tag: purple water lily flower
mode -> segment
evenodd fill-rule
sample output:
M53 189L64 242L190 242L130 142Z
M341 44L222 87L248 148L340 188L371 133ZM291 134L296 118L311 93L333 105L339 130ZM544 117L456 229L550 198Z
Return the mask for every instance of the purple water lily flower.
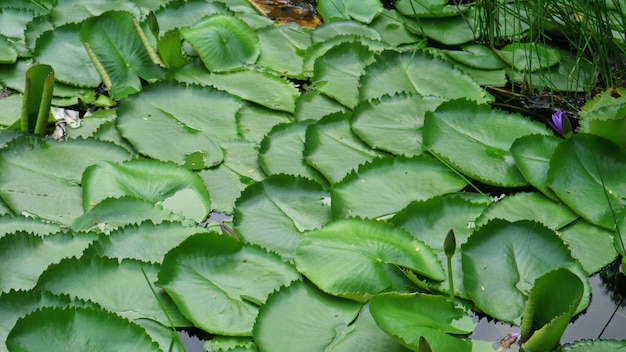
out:
M571 123L565 111L557 110L552 115L551 120L548 121L548 125L563 137L568 137L571 135L572 131Z

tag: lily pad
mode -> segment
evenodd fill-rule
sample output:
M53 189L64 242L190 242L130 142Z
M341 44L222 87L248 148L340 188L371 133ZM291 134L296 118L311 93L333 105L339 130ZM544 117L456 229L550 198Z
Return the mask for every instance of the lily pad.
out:
M464 98L482 103L493 99L474 80L457 69L449 62L435 56L424 50L418 50L413 52L406 52L386 51L376 56L376 61L367 67L361 81L360 100L368 100L386 95L393 95L401 92L419 94L425 96L432 96L447 99L455 99Z
M402 268L409 269L423 276L436 281L444 280L443 269L434 252L423 242L414 238L402 229L372 220L350 219L342 219L327 224L321 229L307 233L302 239L296 251L294 260L299 271L325 292L338 296L364 301L368 300L371 296L394 288L390 272Z
M353 19L360 22L369 23L382 12L383 6L380 1L376 0L319 0L318 7L318 11L327 23L339 20L344 20Z
M362 102L356 107L352 116L352 130L372 148L384 150L396 155L414 156L422 153L422 129L426 111L433 111L442 103L443 99L432 97L424 97L418 94L399 94L392 96L385 96L380 98Z
M235 231L247 242L257 244L286 258L292 258L303 233L309 231L317 229L330 220L329 192L325 190L318 183L303 178L284 175L274 175L245 189L235 205L234 220Z
M566 268L575 273L585 285L585 293L576 311L580 312L586 308L589 302L591 292L587 274L578 262L574 260L561 239L551 230L536 222L525 220L512 223L499 219L495 219L478 229L461 248L465 287L469 296L480 310L497 319L513 323L519 323L525 308L529 293L536 279L553 270L560 268Z
M254 322L259 308L266 300L268 295L282 286L299 279L299 275L292 266L281 261L277 255L272 255L259 247L243 243L232 237L214 234L197 234L191 236L165 256L159 275L158 286L163 288L176 303L180 310L194 325L208 332L233 336L251 336Z
M545 135L529 135L517 139L511 146L510 150L512 154L519 171L529 183L548 197L557 200L557 195L547 186L547 177L550 166L550 161L558 144L562 141L555 136Z
M362 165L355 171L349 174L340 182L334 185L331 190L331 205L334 218L358 216L368 218L379 218L393 215L414 200L424 200L435 196L458 191L467 185L467 181L438 161L426 155L421 155L412 158L398 157L388 157L378 158L369 163Z
M445 297L418 293L412 294L387 293L371 297L370 309L377 324L388 333L415 351L419 351L421 337L425 338L433 351L459 351L468 352L472 351L472 341L461 336L471 334L476 325L465 311L454 306Z
M254 64L260 55L260 48L258 36L244 21L232 15L219 13L204 18L189 27L181 27L181 34L197 52L206 67L211 71L220 72L236 70L248 65Z
M83 206L86 212L105 199L113 197L131 196L149 201L175 213L179 213L197 222L203 221L211 209L210 197L202 180L198 175L186 169L170 163L162 163L157 161L145 159L136 159L123 163L116 163L104 161L87 169L83 176Z
M111 312L101 309L81 308L77 307L65 308L44 307L19 320L8 336L6 344L9 350L26 350L65 351L69 350L80 351L105 351L154 351L159 349L159 345L151 339L143 328ZM114 340L110 336L115 336Z
M374 321L367 306L353 301L325 294L307 281L298 281L271 295L266 304L261 307L254 331L254 337L260 349L275 352L290 352L296 350L304 352L315 352L319 351L336 352L371 351L402 352L407 351L404 347L396 342L379 328Z
M549 186L562 201L566 203L569 207L588 221L592 223L613 230L616 225L615 220L624 217L626 202L626 186L622 176L626 174L626 151L620 149L609 141L603 138L587 134L579 134L560 143L556 149L550 163L547 180Z
M209 87L187 86L180 84L164 83L150 85L141 93L128 98L121 102L118 111L117 126L122 136L130 141L134 148L142 154L164 161L171 161L194 170L216 166L223 161L223 152L218 143L220 141L238 138L235 116L242 103L232 96ZM165 140L177 141L169 144L167 148L163 147Z
M122 148L110 143L94 140L75 139L62 142L30 136L24 136L12 140L0 152L0 196L15 214L35 216L47 220L66 225L70 224L83 213L80 201L82 191L80 187L80 176L87 167L101 160L123 161L131 156Z
M85 300L89 300L128 319L133 320L145 318L155 320L169 327L170 318L174 327L187 326L189 322L180 313L172 301L164 291L157 287L153 293L151 285L156 279L159 268L158 264L150 264L136 260L127 259L120 261L116 259L96 256L94 257L84 256L80 258L73 257L64 259L59 262L48 267L40 276L36 288L58 294L65 294ZM150 282L144 277L144 271Z
M307 164L313 167L326 177L330 184L336 183L360 165L378 156L384 155L376 150L373 150L354 134L351 129L349 119L351 114L345 113L336 113L327 116L308 127L306 133L305 146L303 155Z
M135 26L133 15L127 12L110 11L99 16L87 19L81 26L80 38L84 45L93 63L113 98L121 98L139 92L142 87L140 78L150 82L154 82L164 78L165 74L161 67L154 64L149 57Z
M516 70L519 71L535 71L545 69L553 66L560 62L561 56L559 50L540 43L511 43L499 50L500 57Z
M526 135L537 134L546 135L550 133L543 125L530 121L519 114L511 114L498 110L492 110L490 106L478 104L464 100L457 100L444 103L434 112L427 112L423 130L424 142L425 147L430 151L463 173L482 182L496 186L515 187L525 186L527 182L518 170L510 151L510 147L516 139ZM472 154L472 159L466 156Z

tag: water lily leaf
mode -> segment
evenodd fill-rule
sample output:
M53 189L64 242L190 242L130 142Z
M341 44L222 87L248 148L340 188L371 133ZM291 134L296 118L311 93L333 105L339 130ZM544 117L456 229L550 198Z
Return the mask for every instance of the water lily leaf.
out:
M258 147L255 143L242 141L222 142L225 153L225 158L223 163L216 168L206 169L199 172L211 196L211 204L213 211L218 211L232 214L235 201L240 195L245 188L255 182L263 180L266 176L262 170L258 162Z
M228 13L229 10L226 4L216 1L207 2L203 0L191 0L183 2L170 2L165 6L154 12L158 22L160 33L166 33L172 30L183 27L192 25L204 17L219 13Z
M18 56L25 57L29 57L30 55L28 48L25 42L25 30L26 26L36 15L34 11L16 8L2 8L0 11L0 35L6 38L10 41L12 47L18 52Z
M122 148L110 143L94 140L75 139L62 142L30 136L24 136L12 140L0 152L0 196L15 214L36 216L43 219L66 225L70 224L83 213L80 199L82 191L79 185L81 183L80 176L87 167L101 160L123 161L131 156Z
M254 338L261 350L281 352L289 352L295 350L306 352L326 351L331 352L374 351L403 352L408 350L394 341L377 326L370 313L367 305L363 306L357 302L328 295L322 292L306 281L298 281L271 295L266 304L261 307L257 321L254 328Z
M497 319L508 322L519 323L524 311L529 293L536 279L555 269L566 268L574 273L584 282L585 288L584 296L576 310L578 313L588 306L591 290L586 273L579 263L572 258L570 253L560 237L551 230L536 222L525 220L512 223L499 219L495 219L478 229L461 248L465 290L480 310Z
M398 11L386 9L383 9L383 12L370 23L369 27L379 32L382 40L393 47L397 47L406 44L416 44L424 39L415 35L406 29L406 19ZM397 9L398 2L396 2L396 7Z
M396 9L405 16L410 17L416 17L421 19L426 18L438 18L458 15L463 7L459 5L451 6L446 6L449 1L443 0L398 0L395 4Z
M140 199L133 196L123 196L119 198L107 198L101 201L75 220L71 225L72 230L78 232L99 232L107 234L116 229L129 225L138 224L148 220L156 224L159 224L166 220L182 222L189 225L196 223L180 214L174 214L172 211L164 209L163 205L158 205L151 201L144 199Z
M423 130L424 144L430 151L465 174L482 182L493 185L511 187L525 186L527 182L519 171L509 149L515 140L523 136L534 134L546 135L550 133L543 125L531 121L518 114L511 114L498 110L493 110L487 105L481 105L464 100L457 100L444 103L434 112L427 112ZM466 156L472 154L472 159Z
M227 336L214 336L209 340L204 343L204 347L207 351L222 352L227 352L231 351L235 352L257 352L258 350L255 343L251 337Z
M295 101L299 95L298 90L289 82L271 73L248 69L244 69L233 72L223 73L217 74L208 72L196 66L191 66L177 72L176 79L182 82L193 83L199 83L203 85L208 85L227 92L239 98L253 102L270 109L289 112L293 112L295 108Z
M5 36L0 35L0 64L11 64L16 62L18 56L18 52Z
M335 37L340 36L348 36L353 38L370 39L380 41L381 39L380 33L366 25L355 21L345 20L347 21L336 21L325 23L317 27L312 33L312 42L315 44L330 41ZM339 43L332 43L333 46Z
M521 333L525 341L523 347L531 351L551 350L558 344L562 335L574 314L583 296L584 284L577 275L566 269L561 268L543 275L536 280L530 292L525 312L522 320Z
M332 99L316 90L312 89L313 90L308 90L302 93L296 102L296 109L294 113L294 117L296 121L313 120L318 120L327 115L338 112L345 112L349 110L346 107L338 103L336 100Z
M137 6L137 2L128 2L124 0L96 0L86 3L80 0L65 0L60 2L55 2L54 6L50 6L50 11L49 15L54 27L58 27L68 23L79 23L86 19L99 16L108 11L118 10L127 12L136 17L141 17L140 9Z
M355 169L359 165L371 160L378 156L383 156L380 152L373 150L354 134L350 128L350 114L346 113L336 113L323 118L319 121L309 126L306 131L305 147L303 153L306 163L320 172L332 184L338 182L347 174Z
M281 261L277 255L273 255L256 246L244 244L233 237L214 234L197 234L191 236L178 246L170 251L164 258L157 285L163 288L170 295L181 311L194 325L208 332L236 336L251 336L254 322L259 308L266 300L270 293L282 286L299 279L299 275L292 266Z
M269 175L281 174L285 174L304 177L317 182L322 185L327 185L327 180L317 170L305 163L303 156L304 144L306 129L316 121L310 120L306 120L301 122L276 125L265 137L261 143L261 147L259 153L259 163L265 173Z
M513 195L507 196L500 200L490 204L476 221L477 225L481 226L493 219L499 218L512 222L525 219L539 222L553 230L558 230L566 226L574 221L578 218L577 214L567 207L548 198L539 193L533 192L517 193Z
M458 335L467 335L472 332L476 324L472 322L472 318L461 309L457 308L444 297L417 293L413 294L385 293L371 298L370 309L377 324L389 334L393 336L414 351L419 351L420 337L425 338L433 351L463 351L468 352L472 351L472 341Z
M331 191L333 218L357 216L369 218L376 218L393 215L414 200L424 200L438 195L455 192L463 188L468 183L457 174L436 160L425 155L421 155L412 158L398 157L386 157L376 159L370 163L360 166L358 170L349 174L341 181L333 186ZM372 206L375 201L376 207Z
M478 36L478 32L474 29L477 25L475 19L476 14L474 8L472 8L464 13L460 11L458 5L445 6L440 9L434 15L428 16L434 18L421 18L417 21L411 22L407 21L407 29L412 32L431 39L445 45L459 45L474 41Z
M111 11L96 17L91 17L82 23L80 37L95 67L113 98L121 98L139 92L142 86L140 78L152 82L164 78L164 71L151 61L134 24L134 19L132 13Z
M80 255L85 248L96 238L94 234L82 234L78 236L68 233L61 232L44 236L35 235L24 232L18 232L0 237L0 259L5 267L11 270L0 270L0 292L7 292L11 289L30 289L34 287L40 274L51 264L55 263L66 257Z
M150 85L143 92L122 101L118 109L117 126L122 136L130 141L135 149L142 154L164 161L171 161L194 170L212 167L222 162L224 153L217 142L238 138L235 116L242 103L226 93L215 90L209 87L187 86L180 84L163 83ZM177 142L168 144L167 148L163 148L165 140L173 140Z
M87 169L83 176L83 207L87 211L104 199L112 197L132 196L149 201L175 213L180 213L186 217L197 222L204 220L211 209L210 197L201 178L195 173L170 163L162 163L157 161L145 159L137 159L122 163L116 163L104 161Z
M386 51L376 57L376 62L368 66L360 82L362 87L360 100L368 100L386 95L393 95L400 92L415 93L425 96L431 96L448 99L464 98L480 102L487 102L492 99L474 80L457 69L450 63L423 50L401 53L394 51Z
M82 351L106 351L152 351L159 350L158 344L151 339L143 328L111 312L101 309L82 308L78 307L64 308L44 307L17 321L15 326L8 336L6 344L9 350L28 350L65 351L69 350Z
M521 71L535 71L545 69L556 65L561 59L560 51L558 49L539 43L511 43L499 50L500 57L516 70Z
M353 19L360 22L369 23L384 10L381 2L376 0L319 0L318 6L317 10L323 18L325 22L331 22L341 20L346 20Z
M285 258L292 258L303 232L317 229L330 220L330 209L328 198L328 191L324 190L321 185L313 181L302 178L284 175L275 175L250 186L243 191L241 197L236 201L234 215L234 229L246 242L253 243L279 254Z
M406 268L430 279L440 281L444 279L444 271L434 252L423 242L412 237L408 232L374 220L350 219L340 219L326 225L319 230L308 232L298 245L294 259L298 270L323 291L334 295L362 301L366 301L373 295L393 289L393 282L390 272Z
M9 333L19 319L36 310L45 307L52 307L83 306L96 308L96 304L79 300L72 300L66 295L55 295L49 292L35 289L27 291L14 290L0 295L0 314L2 317L0 324L0 350L7 351L5 343Z
M357 105L359 97L359 87L358 83L365 67L374 61L374 54L367 46L354 42L346 42L333 47L315 60L314 71L312 82L319 91L333 98L349 108L353 108Z
M19 231L26 232L41 236L48 235L60 231L61 229L60 225L53 223L43 221L34 218L21 216L16 216L5 214L0 216L0 221L1 227L0 234L0 238L7 234L14 233Z
M591 109L581 111L580 116L580 126L578 132L588 133L600 136L609 140L622 148L626 148L626 103L624 97L614 98L607 93L601 93L608 95L611 100L615 101L614 105L600 106L604 104L594 105Z
M202 227L196 226L187 226L181 223L166 221L157 225L147 221L137 225L131 225L115 230L108 234L100 234L96 241L92 242L90 246L84 251L84 256L103 256L120 260L127 259L136 259L144 262L161 263L165 254L185 240L188 237L197 233L205 233L210 231Z
M254 142L258 144L262 141L266 134L270 132L272 128L278 124L292 122L293 118L292 114L285 112L281 112L264 108L260 106L251 104L246 104L239 109L236 115L236 119L239 133L246 141Z
M506 63L489 47L482 45L465 45L460 48L463 50L446 50L444 51L449 57L462 64L475 68L485 70L496 70L506 67Z
M554 191L557 196L573 210L591 223L610 229L615 229L615 220L624 216L626 201L626 185L623 181L622 175L626 174L626 151L620 149L606 139L588 134L579 134L562 142L558 145L551 160L547 179L549 187Z
M543 89L548 88L556 91L571 92L581 92L588 91L597 85L598 74L597 69L592 62L575 54L562 49L559 53L561 58L558 64L546 69L529 73L516 71L511 69L506 72L512 81L527 81L529 89Z
M101 83L101 79L96 70L79 38L80 28L80 24L73 23L65 25L43 33L37 40L34 56L34 58L38 63L47 64L55 68L55 78L59 81L70 85L74 85L82 87L96 87Z
M511 146L510 151L520 172L529 183L551 199L557 199L556 195L547 185L547 176L553 154L561 139L555 136L545 135L529 135L517 139Z
M384 150L396 155L414 156L423 153L421 132L426 111L433 111L442 103L443 99L432 97L426 97L416 94L398 94L393 96L385 96L381 98L362 102L356 107L352 116L352 130L372 148Z
M40 276L36 288L49 291L56 294L67 294L71 297L95 302L105 309L109 310L131 320L143 318L153 319L169 327L167 315L171 318L174 326L187 326L189 322L180 313L166 293L161 289L152 285L158 297L158 302L145 278L143 272L147 275L151 285L155 281L160 265L146 263L136 260L127 259L120 261L116 259L96 256L94 257L84 256L80 258L75 257L63 259L59 263L51 265Z
M453 229L458 247L465 243L476 227L476 219L482 212L490 201L484 197L466 197L466 193L438 196L428 200L412 202L389 220L393 224L406 230L416 238L427 244L437 255L440 263L447 263L447 258L443 248L446 235L450 229ZM463 275L461 259L461 255L454 255L452 259L453 277L456 297L468 298L463 285ZM444 280L440 282L428 282L429 287L440 292L449 292L450 285L446 266L444 266L445 276Z
M599 271L613 261L614 261L617 255L616 249L618 246L613 244L613 232L591 224L581 219L558 231L559 234L570 250L572 257L578 260L589 275Z
M274 26L269 26L256 31L259 38L261 53L256 65L268 68L276 72L280 72L288 77L302 79L306 77L303 75L304 53L311 43L311 38L310 31L293 23L288 25Z
M236 70L245 66L254 64L260 55L259 37L243 20L229 14L219 13L202 19L191 26L181 28L181 34L191 45L196 51L209 71L219 72Z

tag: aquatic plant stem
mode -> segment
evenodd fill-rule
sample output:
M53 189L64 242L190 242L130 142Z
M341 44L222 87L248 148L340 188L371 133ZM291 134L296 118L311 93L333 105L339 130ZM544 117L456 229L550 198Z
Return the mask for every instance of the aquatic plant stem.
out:
M161 309L165 315L167 319L171 329L173 332L175 337L178 341L180 345L183 349L186 352L186 350L184 346L184 344L180 336L176 330L173 322L165 307L162 302L159 298L145 271L142 266L142 268L141 269L144 277L149 286L152 293L156 299ZM170 345L170 351L172 348L171 347Z

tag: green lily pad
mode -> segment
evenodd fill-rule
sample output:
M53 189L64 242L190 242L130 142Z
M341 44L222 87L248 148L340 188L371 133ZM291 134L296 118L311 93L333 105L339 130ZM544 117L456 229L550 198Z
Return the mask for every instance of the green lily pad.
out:
M97 87L101 82L101 78L95 68L79 38L80 28L80 24L73 24L65 25L44 33L37 40L35 51L35 60L39 63L51 65L55 70L55 79L66 84L84 87Z
M360 22L369 23L382 12L383 6L380 1L376 0L319 0L317 10L326 22L331 22L341 20L346 20L353 19Z
M557 147L551 160L547 178L548 185L562 201L566 203L569 207L588 221L592 223L612 230L616 227L615 220L624 217L626 202L626 185L622 176L626 174L626 151L620 149L606 139L588 134L578 134L560 143Z
M419 293L409 294L388 293L371 297L370 309L377 324L388 333L415 351L420 351L420 340L422 336L434 351L458 351L468 352L472 351L472 341L462 336L470 334L476 325L465 311L456 307L448 301L446 297Z
M444 271L434 252L423 242L412 237L408 232L374 220L350 219L341 219L328 224L319 230L308 232L302 239L298 247L294 258L297 269L323 291L334 295L366 302L372 295L394 289L391 272L406 268L432 280L439 281L444 280Z
M154 351L159 349L159 345L151 339L143 328L111 312L101 309L81 308L77 307L65 308L44 307L19 320L8 336L6 344L9 350L22 350L33 351L37 350L54 351L65 351L69 350L80 351ZM115 336L114 340L110 336Z
M372 149L354 134L350 127L350 114L346 113L336 113L327 116L307 128L303 155L307 164L313 167L326 177L330 184L336 183L360 165L378 156L382 156L384 154Z
M150 85L143 92L122 101L118 109L117 127L124 138L128 139L138 152L162 161L171 161L194 170L216 166L223 161L223 152L218 143L223 140L237 139L238 135L235 117L236 113L241 106L241 102L232 96L209 87L187 86L181 84L164 83ZM162 147L168 140L177 142L168 144L167 148Z
M426 243L437 255L440 263L447 263L447 257L444 250L444 242L449 229L454 230L457 247L465 243L476 227L476 218L480 215L491 200L481 196L467 197L466 192L435 197L429 200L413 202L393 216L389 221L395 225L404 228L416 238ZM456 297L468 298L463 282L463 275L461 259L461 255L454 255L452 259L453 277ZM448 293L450 286L447 267L443 266L447 276L440 282L429 282L427 286L438 291Z
M139 92L142 87L140 78L150 82L156 81L164 78L164 70L152 62L136 29L132 13L111 11L98 16L87 19L81 26L80 37L95 67L113 98L121 98Z
M511 43L499 50L500 57L509 65L518 71L537 71L551 67L559 63L561 56L559 50L540 43Z
M459 45L474 41L478 37L478 33L474 28L476 27L475 16L475 11L472 7L469 11L460 10L455 4L437 9L437 13L426 18L422 18L407 23L407 30L426 37L445 45Z
M165 290L182 312L194 325L208 332L236 336L251 336L254 322L259 308L266 300L268 295L282 286L299 279L299 275L292 266L281 261L277 255L272 255L259 247L243 243L232 237L214 234L197 234L191 236L178 246L170 251L164 258L157 285Z
M611 352L618 351L622 349L626 348L626 340L602 339L597 340L580 340L570 344L566 344L565 346L561 346L554 351L558 352Z
M288 77L303 79L303 75L304 53L311 43L311 38L310 31L295 24L275 26L269 26L256 31L259 38L261 53L256 65L268 68L276 72L280 72Z
M298 90L288 81L273 74L256 70L247 69L243 69L233 72L216 74L201 69L197 66L190 66L181 70L176 73L176 79L182 82L191 83L198 83L204 85L208 85L231 94L242 99L255 103L273 110L289 112L293 112L295 108L295 101L299 95Z
M375 159L370 163L362 165L355 171L349 174L341 181L333 186L331 190L331 203L333 218L358 216L368 218L378 218L392 215L403 208L413 200L424 200L439 195L456 192L463 188L467 184L466 180L438 161L426 155L421 155L412 158L398 157L386 157Z
M6 235L0 238L0 259L5 267L12 270L0 270L0 292L7 292L12 289L20 289L25 290L33 288L42 272L50 265L57 262L66 257L80 255L95 238L95 234L86 234L79 236L61 232L42 236L21 232Z
M589 303L591 292L587 274L581 266L572 256L560 237L551 230L536 222L525 220L512 223L499 219L495 219L478 229L461 248L464 279L464 285L469 296L480 310L497 319L513 323L519 323L524 311L530 291L536 279L553 270L560 268L566 268L573 272L584 282L585 290L583 297L575 312L583 311Z
M498 110L492 110L490 106L478 104L464 100L457 100L444 103L434 112L427 112L423 130L424 146L430 151L463 173L482 182L497 186L514 187L525 186L527 182L519 171L511 154L510 147L517 138L528 135L537 134L546 135L550 133L543 125L531 121L518 114L511 114Z
M577 275L566 269L561 268L545 274L537 279L529 294L527 305L521 325L524 342L523 347L531 351L551 350L558 344L561 337L575 313L578 306L583 297L584 284Z
M250 186L243 191L241 197L236 201L234 215L234 229L246 242L257 244L286 258L292 258L303 233L319 228L330 220L330 211L328 191L324 190L321 185L313 181L302 178L285 175L274 175Z
M511 146L510 150L512 154L519 171L529 183L548 197L557 200L557 195L547 186L547 177L551 159L555 150L561 141L557 136L544 135L529 135L517 139Z
M489 47L482 45L466 45L461 47L462 50L445 50L446 55L447 55L459 63L475 68L485 70L496 70L506 67L506 63Z
M173 164L144 159L136 159L123 163L116 163L105 161L88 168L83 175L83 206L86 211L107 198L129 196L147 200L168 210L182 215L197 222L203 221L211 209L210 197L202 180L197 174Z
M435 56L424 50L418 50L414 52L406 52L386 51L378 55L375 62L367 67L361 81L360 100L369 100L387 95L393 95L400 92L415 93L425 96L432 96L447 99L455 99L464 98L482 103L493 99L474 80L457 69L449 62Z
M265 137L261 143L259 154L259 164L265 173L269 175L284 174L304 177L317 182L322 185L326 185L328 182L325 177L312 167L306 164L303 155L305 145L304 141L307 127L316 121L311 120L306 120L299 122L276 125Z
M443 99L432 97L426 97L416 94L397 94L393 96L384 96L379 99L375 99L362 102L356 107L352 116L352 130L372 148L384 150L396 155L414 156L422 153L422 129L426 111L433 111L442 103Z
M181 27L181 34L197 52L206 67L211 71L220 72L236 70L248 65L254 64L260 55L259 37L244 21L232 15L219 13L204 18L189 27Z
M80 198L82 192L80 186L81 181L80 176L87 167L101 160L122 161L127 159L131 156L122 148L110 143L94 140L75 139L61 142L29 136L23 136L13 140L0 150L0 196L10 209L16 214L33 216L66 225L70 224L79 216L83 214Z
M58 294L65 294L85 300L89 300L130 320L143 319L145 318L155 320L169 327L170 318L175 327L186 326L190 323L183 317L167 294L160 288L150 286L156 279L159 268L159 264L150 264L136 260L127 259L120 261L116 259L96 256L94 257L84 256L80 258L73 257L64 259L58 263L51 265L40 275L36 288ZM150 283L144 278L144 271Z
M570 250L572 256L578 260L589 275L597 272L615 260L617 253L616 249L621 247L613 242L614 237L617 238L613 232L591 224L581 219L579 219L569 226L559 230L559 234Z
M34 218L21 216L16 216L5 214L0 216L0 222L2 225L2 233L0 233L0 238L7 234L14 233L19 231L31 233L36 235L43 236L58 232L61 230L61 226L57 224L43 221Z
M374 53L366 46L356 42L347 42L335 46L316 59L314 69L312 82L318 90L336 100L351 109L357 105L359 98L359 87L358 82L366 66L374 61Z
M367 307L357 302L325 294L307 281L298 281L271 295L266 304L261 307L257 321L254 328L254 337L260 349L274 352L290 352L294 350L309 352L323 351L334 352L370 351L402 352L407 351L404 347L396 342L376 325Z

